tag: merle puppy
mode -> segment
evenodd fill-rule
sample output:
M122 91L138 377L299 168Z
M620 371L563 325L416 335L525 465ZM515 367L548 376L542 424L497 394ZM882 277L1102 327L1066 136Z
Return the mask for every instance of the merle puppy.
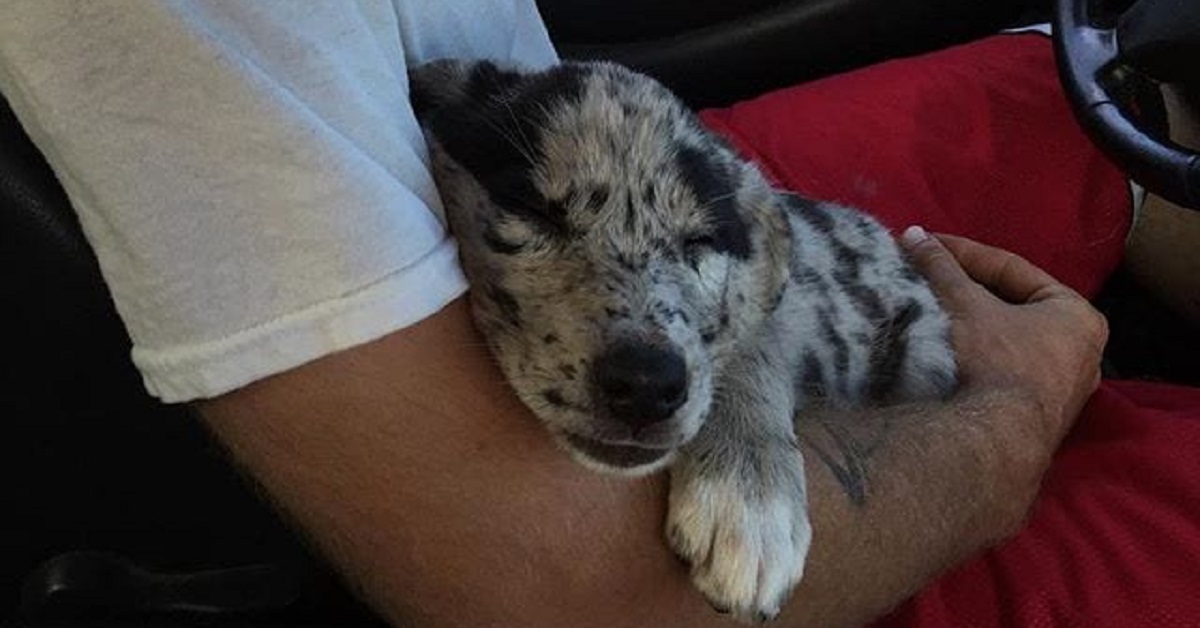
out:
M668 467L671 481L666 539L690 566L694 583L715 607L752 621L774 617L801 575L811 538L803 462L792 425L811 404L847 405L939 397L949 392L956 379L946 317L920 276L911 269L884 227L856 211L780 193L770 187L758 169L702 128L693 114L659 83L611 63L569 63L533 73L485 62L443 61L421 67L411 75L414 105L429 142L433 170L470 284L474 317L513 388L575 460L600 471L636 476Z

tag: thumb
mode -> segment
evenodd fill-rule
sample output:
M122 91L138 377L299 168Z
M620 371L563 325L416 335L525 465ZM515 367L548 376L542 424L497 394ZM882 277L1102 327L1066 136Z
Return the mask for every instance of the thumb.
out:
M950 250L946 248L938 238L933 236L920 226L910 226L898 238L899 243L914 265L926 278L936 294L945 299L961 299L970 296L972 292L978 288L978 284L969 277Z

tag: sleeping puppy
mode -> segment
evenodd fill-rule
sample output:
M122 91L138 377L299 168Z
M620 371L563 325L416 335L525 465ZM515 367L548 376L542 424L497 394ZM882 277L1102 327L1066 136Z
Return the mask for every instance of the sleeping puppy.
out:
M812 404L853 405L945 396L955 385L955 370L946 317L921 277L910 267L883 226L859 212L778 192L770 187L758 169L705 129L678 99L654 80L608 63L566 63L538 73L499 67L489 62L439 61L411 73L412 102L428 139L434 173L470 284L474 318L512 387L572 458L597 471L633 476L668 469L671 483L665 538L690 566L693 582L716 608L748 621L774 618L800 578L811 539L803 461L794 435L793 416Z

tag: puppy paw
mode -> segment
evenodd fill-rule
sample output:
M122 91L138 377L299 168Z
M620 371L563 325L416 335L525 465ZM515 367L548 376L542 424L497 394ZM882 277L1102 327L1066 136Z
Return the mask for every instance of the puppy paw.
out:
M792 446L783 446L774 450L758 451L752 460L727 460L721 465L682 464L673 469L666 536L675 552L690 564L693 583L718 612L728 612L741 621L760 622L775 618L801 576L811 540L811 526L807 515L803 463L800 453Z

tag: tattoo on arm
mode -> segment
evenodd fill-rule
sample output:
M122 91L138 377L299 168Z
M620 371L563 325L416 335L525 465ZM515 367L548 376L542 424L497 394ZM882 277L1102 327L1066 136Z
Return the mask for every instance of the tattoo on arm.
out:
M888 436L891 422L886 412L878 421L869 421L864 425L852 414L818 411L800 419L809 425L797 430L798 439L830 470L853 505L861 507L865 505L868 497L872 456Z

